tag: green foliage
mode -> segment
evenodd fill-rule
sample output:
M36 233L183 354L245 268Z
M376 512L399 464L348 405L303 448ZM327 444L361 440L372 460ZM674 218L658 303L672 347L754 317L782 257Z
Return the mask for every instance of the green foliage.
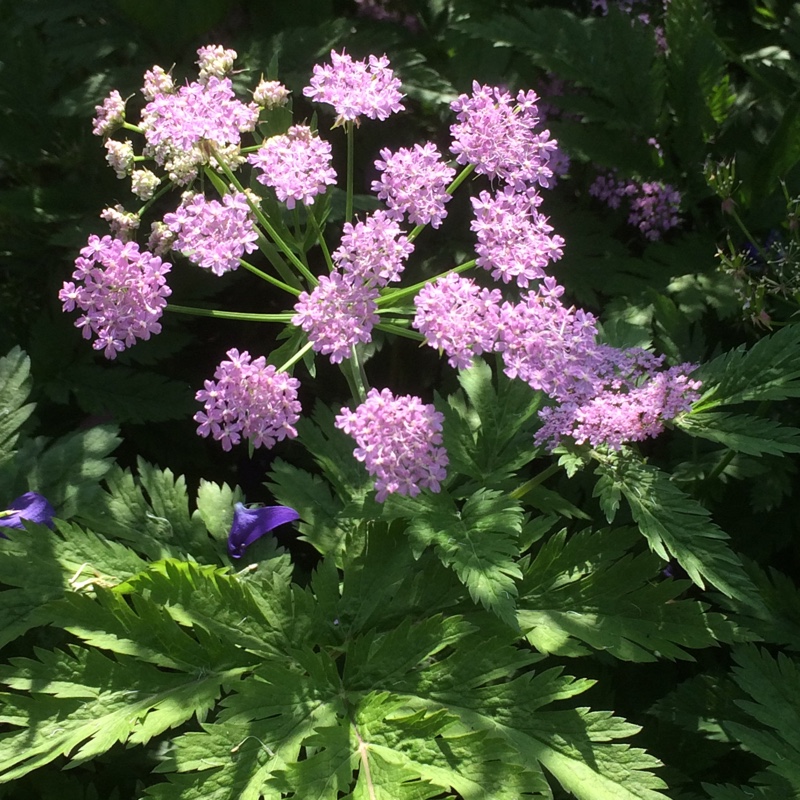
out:
M720 614L708 612L708 605L689 599L678 599L687 587L687 582L659 579L660 560L652 554L630 552L638 539L637 531L629 529L606 529L601 531L584 531L567 538L564 530L552 536L524 566L518 605L518 620L527 640L540 652L573 657L586 655L590 648L607 652L622 660L645 662L660 659L692 659L686 650L712 646L718 639L729 640L733 632Z

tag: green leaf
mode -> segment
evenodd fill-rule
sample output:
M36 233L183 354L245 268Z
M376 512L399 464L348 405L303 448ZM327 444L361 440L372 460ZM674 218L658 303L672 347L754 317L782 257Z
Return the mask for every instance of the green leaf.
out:
M607 529L602 531L585 531L567 538L564 530L549 538L525 569L518 604L518 621L530 644L542 652L563 656L585 655L589 648L606 651L622 660L645 662L660 658L693 660L687 650L712 646L720 639L730 640L734 631L721 615L708 612L706 605L693 600L677 600L687 587L687 582L659 579L661 560L649 553L632 556L629 551L638 540L638 532L630 529Z
M538 426L535 414L541 404L541 394L532 392L528 386L519 381L511 381L499 370L495 388L492 381L492 371L484 361L476 358L472 367L459 372L458 379L464 393L451 394L446 405L439 403L447 418L444 434L444 443L451 461L450 473L462 473L474 478L475 485L485 488L499 488L514 480L519 468L533 459L538 451L532 440ZM472 491L472 484L460 490L466 496Z
M141 570L146 565L134 552L124 546L73 525L59 521L54 532L43 526L34 526L28 531L9 530L0 552L0 582L13 588L0 592L0 647L32 627L51 622L54 617L50 603L71 590L116 585Z
M0 682L20 691L36 692L29 694L5 694L0 707L0 721L23 730L6 733L0 741L0 782L11 781L64 755L71 756L70 765L74 766L107 751L118 742L142 744L171 727L176 727L192 717L203 715L216 703L223 677L214 673L167 673L131 658L109 659L97 651L72 647L70 653L38 651L39 660L13 658L10 666L0 667Z
M485 489L471 495L460 510L447 492L428 496L423 499L391 496L385 505L385 514L390 518L404 517L410 520L408 532L415 550L419 552L432 545L443 564L453 569L468 589L473 600L496 614L508 624L516 628L514 604L517 593L515 581L522 576L515 559L519 552L519 537L522 526L522 513L519 503L501 492Z
M682 415L676 421L676 425L690 435L720 443L733 450L751 455L791 453L800 451L800 429L782 425L776 421L744 414L737 414L706 412L698 412Z
M727 535L711 521L709 511L683 492L663 473L654 467L628 457L616 459L614 464L601 465L598 469L625 497L630 507L633 518L653 551L666 561L673 556L686 571L693 582L703 589L707 581L726 595L757 606L760 602L755 587L743 568L740 559L726 544Z
M0 359L0 465L10 458L18 439L20 428L34 410L34 404L25 404L31 390L30 361L26 354L19 347L15 347L4 357Z
M244 501L244 494L238 486L232 488L224 483L220 485L201 479L197 495L197 510L193 513L200 516L206 528L213 538L227 547L227 540L231 529L235 503Z
M188 385L153 372L117 365L112 369L98 369L94 364L78 365L70 371L66 387L73 393L78 404L87 413L101 415L111 414L116 421L136 424L181 419L191 415L195 408L192 392Z
M742 347L720 356L697 369L691 377L702 381L705 391L701 398L693 406L695 412L704 411L724 405L731 405L747 401L778 400L800 396L800 325L788 325L775 333L760 340L747 351Z
M25 443L18 455L18 469L26 475L30 490L38 492L48 498L60 518L71 518L85 508L91 506L100 493L99 483L112 468L113 462L108 456L120 443L117 426L112 425L100 425L89 429L78 431L58 439L43 450L41 440Z

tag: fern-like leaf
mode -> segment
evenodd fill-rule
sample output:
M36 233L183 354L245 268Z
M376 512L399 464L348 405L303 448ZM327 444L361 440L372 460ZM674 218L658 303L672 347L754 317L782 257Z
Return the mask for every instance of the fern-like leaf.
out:
M800 429L784 426L771 420L744 414L730 414L722 412L689 413L678 418L675 424L690 435L702 438L722 444L734 451L752 455L792 453L800 452Z
M696 601L675 599L687 588L687 582L659 578L660 559L648 553L632 556L628 552L639 538L637 531L626 529L586 531L567 538L564 530L549 538L525 569L518 605L518 619L528 641L540 651L565 656L585 655L589 648L606 651L620 659L634 661L654 661L658 658L692 659L687 649L713 646L718 639L729 640L735 631L720 614L709 613L705 605Z
M621 492L628 502L633 518L653 551L666 561L672 556L680 563L694 583L704 589L706 581L728 596L758 606L761 602L752 582L744 570L740 559L726 544L727 535L711 521L709 512L695 500L682 492L667 476L654 467L628 458L617 460L613 466L603 465L598 470L602 476L596 487L596 493Z

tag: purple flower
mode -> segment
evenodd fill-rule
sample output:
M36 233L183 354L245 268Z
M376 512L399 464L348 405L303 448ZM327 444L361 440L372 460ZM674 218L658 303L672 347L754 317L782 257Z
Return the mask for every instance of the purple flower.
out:
M176 212L164 215L164 222L176 236L173 246L198 266L209 269L218 276L238 268L240 257L257 249L257 233L253 216L244 193L234 193L223 196L222 201L208 200L201 194L186 196Z
M95 106L96 115L93 121L93 133L96 135L106 135L124 123L125 113L125 102L117 90L113 90L101 105Z
M254 103L244 104L235 97L230 78L220 78L212 75L202 82L194 82L183 86L173 93L156 93L143 110L140 125L144 132L146 143L143 155L152 157L169 172L170 179L181 185L186 185L196 177L199 165L216 163L209 156L209 146L213 147L233 170L244 161L239 152L242 132L254 130L259 114L259 107Z
M425 336L429 345L445 352L448 356L449 364L455 368L464 369L471 366L473 357L494 349L499 323L501 294L499 290L482 289L472 280L452 273L425 285L415 299L416 315L412 325Z
M292 319L292 324L305 330L315 351L329 355L331 363L338 363L350 356L352 345L370 342L373 328L379 321L377 309L378 288L366 285L358 280L350 280L339 272L334 272L327 276L320 276L319 284L310 295L304 291L299 297L295 307L296 314Z
M556 446L562 437L569 436L578 444L588 443L595 447L602 444L618 451L625 442L657 437L664 429L665 422L690 409L692 403L699 398L700 381L690 380L688 375L697 365L683 364L660 372L648 370L635 383L624 376L619 387L602 389L589 399L578 402L571 401L554 408L543 409L539 414L546 424L536 433L536 444L547 443L552 447Z
M523 289L531 282L545 277L545 269L551 261L559 260L563 254L564 239L557 235L550 235L553 230L546 218L535 209L541 202L541 197L533 188L524 193L515 193L509 186L503 192L493 196L486 192L481 192L480 196L471 200L475 213L470 229L477 233L478 243L476 247L478 265L491 271L492 277L507 283L513 279Z
M165 276L172 266L146 251L140 251L138 243L92 235L75 263L76 269L72 277L78 284L66 281L58 294L66 313L77 307L85 312L74 324L83 329L83 337L88 339L95 335L94 349L103 350L106 357L112 360L119 351L131 346L139 339L147 339L161 330L160 319L171 291L166 284Z
M221 443L224 450L228 451L244 437L250 440L254 447L264 446L271 449L277 441L298 436L294 424L298 421L301 407L297 399L299 381L269 365L263 356L252 360L248 352L239 353L235 348L227 352L228 359L221 362L214 373L215 381L204 381L204 389L196 392L196 400L205 403L205 411L197 412L192 419L199 423L197 433L205 438L210 434Z
M199 68L199 77L202 82L213 76L218 78L222 78L233 70L233 65L237 55L236 51L231 49L226 49L220 45L208 45L199 48L197 51L198 57L197 63Z
M228 551L231 557L235 559L241 558L246 548L262 536L283 524L299 519L299 513L290 507L282 506L269 506L257 508L248 508L240 502L234 505L234 518L228 538Z
M661 234L678 225L680 221L678 214L681 199L681 195L673 186L659 182L645 182L640 185L638 194L631 202L631 209L628 222L640 229L647 239L654 241L661 238Z
M394 153L385 148L380 151L382 160L375 160L375 166L382 174L379 181L373 181L371 189L389 206L389 214L397 219L401 219L407 213L409 222L416 224L430 224L437 229L446 215L445 205L452 197L445 191L455 175L455 170L443 162L441 154L433 143L428 142L423 146L416 144L413 149L401 148Z
M248 162L262 171L256 176L259 182L275 189L278 200L285 201L288 209L293 209L297 200L309 205L314 202L314 197L325 192L326 186L336 182L336 173L331 164L331 145L314 134L308 126L298 125L289 128L286 134L271 137L264 142L257 152L248 156Z
M375 477L376 500L381 503L392 493L415 496L425 487L436 493L446 476L447 456L445 449L441 447L443 415L430 404L425 406L417 396L394 396L387 388L379 392L373 388L368 394L366 400L353 411L345 407L336 418L336 426L354 438L358 446L354 451L355 458L364 463L369 474Z
M0 511L0 528L6 528L24 530L24 520L44 525L50 528L54 528L52 520L55 515L55 510L46 498L35 492L27 492L12 501L5 511ZM0 530L0 538L8 538L3 534Z
M355 224L345 223L339 247L332 253L332 258L347 279L354 282L383 287L389 283L398 280L404 268L404 263L415 247L402 232L398 224L387 212L378 210Z
M537 184L547 188L553 173L548 165L549 153L558 143L549 140L549 131L533 132L539 123L537 106L538 96L532 91L527 93L520 91L514 105L511 95L498 88L483 86L474 81L472 96L463 94L450 105L457 114L457 123L451 126L453 141L451 148L459 164L473 164L478 173L503 180L517 191L522 191Z
M351 120L356 120L363 115L373 119L384 120L391 114L405 109L400 102L404 95L399 91L400 83L389 67L389 58L371 55L368 63L364 61L354 61L348 54L331 51L331 64L314 66L310 85L303 89L304 95L320 102L332 105L337 114L336 124Z

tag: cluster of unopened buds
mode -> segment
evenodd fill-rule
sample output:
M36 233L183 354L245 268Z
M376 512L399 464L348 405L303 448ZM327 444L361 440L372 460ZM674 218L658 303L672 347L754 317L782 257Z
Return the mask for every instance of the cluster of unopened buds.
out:
M480 354L498 353L506 374L551 397L536 441L551 449L564 440L613 447L659 434L668 420L690 408L700 385L688 377L692 364L663 369L660 359L642 350L620 350L599 343L596 318L561 301L564 290L548 271L565 246L540 210L544 190L552 184L555 143L541 126L534 91L511 93L477 83L452 104L450 160L431 142L380 152L371 189L384 207L359 218L352 214L352 158L348 157L347 204L338 245L330 250L323 237L324 213L316 213L328 187L337 181L330 143L307 125L289 125L283 132L263 138L259 126L290 99L287 89L277 82L261 80L248 103L235 96L230 76L236 54L217 45L199 49L199 78L180 86L159 66L145 73L140 123L128 122L126 101L115 91L98 107L93 130L105 138L108 162L144 205L135 215L116 208L103 213L112 233L90 238L60 294L65 311L81 310L76 324L108 358L159 331L162 311L193 312L168 301L169 253L222 277L242 266L293 297L293 309L282 314L238 314L239 318L276 322L302 330L295 352L280 367L232 348L196 397L205 407L195 415L200 435L215 437L227 450L243 440L265 448L294 435L301 410L294 367L311 349L335 362L349 361L355 408L342 408L335 424L356 440L355 455L375 479L379 501L394 493L414 495L424 488L437 492L449 465L442 438L443 415L419 398L368 388L360 351L376 329L422 341L444 354L454 368L467 369ZM315 66L304 96L334 109L334 127L351 137L364 119L381 120L404 110L402 88L384 56L361 61L333 51L329 63ZM477 179L472 198L476 258L415 285L400 285L421 228L443 226L452 194L471 175ZM284 240L289 228L263 213L262 198L235 175L249 165L272 205L279 200L307 230L292 242ZM141 219L175 185L184 192L178 205L153 223L146 246L135 241ZM310 242L319 256L316 272L299 253L298 242ZM266 244L272 266L261 269L245 259ZM129 139L110 138L120 132L144 138L140 154Z

